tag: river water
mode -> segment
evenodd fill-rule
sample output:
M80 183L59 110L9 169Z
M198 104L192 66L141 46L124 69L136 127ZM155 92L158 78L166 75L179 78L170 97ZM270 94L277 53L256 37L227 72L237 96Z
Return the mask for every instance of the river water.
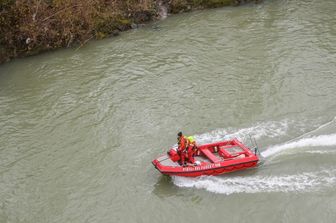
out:
M170 222L335 222L336 216L336 38L336 0L319 1L309 0L296 1L270 0L259 4L200 11L173 16L140 29L123 33L118 37L90 43L78 50L68 49L17 60L0 66L0 222L42 223L47 222ZM176 142L176 133L181 130L188 135L194 135L199 143L221 140L228 136L235 136L243 140L249 133L256 138L266 162L256 169L215 177L204 177L193 179L177 177L173 178L165 177L153 168L151 161Z

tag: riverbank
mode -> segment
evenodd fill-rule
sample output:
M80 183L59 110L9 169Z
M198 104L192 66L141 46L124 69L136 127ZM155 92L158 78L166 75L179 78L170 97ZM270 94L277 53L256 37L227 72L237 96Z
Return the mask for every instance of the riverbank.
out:
M123 31L138 27L140 25L158 19L166 18L169 14L173 14L190 11L198 9L219 7L231 5L239 5L253 0L130 0L126 1L104 0L87 0L83 1L63 0L36 0L30 1L26 0L22 1L5 0L0 3L0 64L14 58L27 56L54 49L83 45L91 39L100 39L117 35Z

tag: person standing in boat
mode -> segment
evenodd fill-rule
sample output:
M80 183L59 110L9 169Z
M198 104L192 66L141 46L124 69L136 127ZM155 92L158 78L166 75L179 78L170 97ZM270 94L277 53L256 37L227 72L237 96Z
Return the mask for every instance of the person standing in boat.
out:
M177 150L178 154L180 157L180 164L184 166L186 165L187 151L187 149L189 145L189 140L184 136L182 132L179 132L177 135L178 144L178 148Z
M188 137L185 137L182 132L179 132L177 136L178 136L178 150L177 150L180 157L180 164L184 166L186 165L186 161L188 161L193 164L195 160L194 159L194 154L196 146L194 138L192 136Z

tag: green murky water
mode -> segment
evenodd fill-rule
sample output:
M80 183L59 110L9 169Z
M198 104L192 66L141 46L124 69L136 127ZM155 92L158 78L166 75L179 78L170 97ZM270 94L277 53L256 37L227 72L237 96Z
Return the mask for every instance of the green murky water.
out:
M174 16L141 29L123 33L119 37L90 43L79 50L63 50L18 60L0 66L0 222L91 222L324 222L333 223L336 218L336 93L336 2L332 0L320 1L307 0L299 1L270 0L260 4L201 11ZM151 166L151 161L175 143L176 132L182 130L188 135L195 135L199 143L222 139L229 135L240 137L250 134L254 135L266 160L258 169L216 177L192 179L163 177Z

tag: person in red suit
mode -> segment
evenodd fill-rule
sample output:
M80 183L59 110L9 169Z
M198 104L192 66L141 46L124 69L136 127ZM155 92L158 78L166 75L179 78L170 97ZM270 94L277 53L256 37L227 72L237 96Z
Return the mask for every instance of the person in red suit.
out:
M195 160L194 158L195 148L195 144L193 143L189 140L189 146L187 148L187 160L192 164L194 164Z
M184 166L187 166L186 161L189 161L190 163L194 163L194 160L193 155L194 151L193 150L194 146L187 137L184 136L182 132L179 132L177 136L178 136L178 153L180 156L180 164Z
M189 140L185 137L184 136L182 132L179 132L177 135L178 144L178 148L177 151L180 157L180 165L186 166L187 150L189 142Z

